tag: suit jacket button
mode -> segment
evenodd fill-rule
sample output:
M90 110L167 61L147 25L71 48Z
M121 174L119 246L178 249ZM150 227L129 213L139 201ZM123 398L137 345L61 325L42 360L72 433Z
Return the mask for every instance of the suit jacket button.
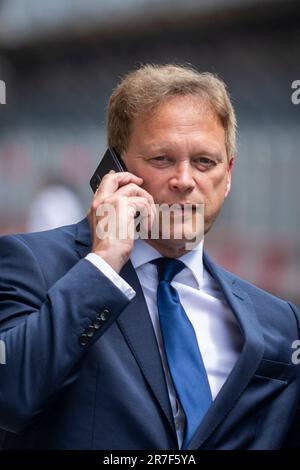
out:
M79 342L81 346L85 346L87 345L89 341L89 336L88 338L87 334L82 334L79 339Z
M92 325L96 331L97 330L100 329L101 325L101 320L98 318L97 318L93 321Z
M97 315L97 319L100 319L102 321L106 321L108 319L109 313L110 313L108 309L102 309L104 310Z
M93 326L90 326L86 328L85 333L89 338L92 338L94 336L95 332L95 330Z

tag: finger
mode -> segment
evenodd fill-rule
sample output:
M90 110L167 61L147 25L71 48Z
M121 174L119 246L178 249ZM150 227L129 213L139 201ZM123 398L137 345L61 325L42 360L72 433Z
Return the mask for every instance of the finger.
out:
M94 197L97 197L97 194L99 190L100 186L100 184L99 184L95 192ZM111 170L107 173L110 174L116 173L115 172L115 170Z
M143 179L129 172L116 172L112 169L109 173L104 176L98 188L97 196L101 195L102 198L106 198L118 190L118 188L127 184L133 182L138 185L140 185L143 183Z
M128 184L118 189L115 194L118 196L125 197L132 197L137 196L146 198L149 202L150 204L154 204L154 200L151 194L144 189L134 183L128 183Z
M140 223L146 228L148 227L150 229L154 220L154 217L151 204L149 203L148 199L141 197L132 197L128 199L127 205L129 212L129 217L132 221L133 218ZM138 214L138 218L136 219L137 214Z
M154 222L155 216L156 211L153 205L149 203L148 199L141 197L128 197L129 211L130 219L135 218L135 225L138 226L140 225L140 233L146 234L150 231L152 226ZM136 214L138 214L138 218L136 220Z

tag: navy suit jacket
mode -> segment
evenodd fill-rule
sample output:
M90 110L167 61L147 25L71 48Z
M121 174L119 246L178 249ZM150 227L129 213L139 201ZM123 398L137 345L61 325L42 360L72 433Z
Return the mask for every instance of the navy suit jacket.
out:
M91 241L88 223L85 219L78 224L36 234L5 236L0 239L0 339L6 343L6 364L0 366L0 448L8 449L177 449L176 434L163 370L154 332L138 277L130 261L122 268L121 275L138 293L131 302L95 267L83 258L90 250ZM239 324L244 340L243 348L235 366L197 430L188 449L274 449L300 446L299 419L300 367L292 363L292 343L299 338L299 312L294 306L263 291L214 264L205 253L204 265L219 284Z

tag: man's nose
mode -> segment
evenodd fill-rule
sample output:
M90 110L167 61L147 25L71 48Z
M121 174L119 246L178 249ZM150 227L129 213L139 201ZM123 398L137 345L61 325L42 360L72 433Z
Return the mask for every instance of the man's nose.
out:
M172 190L177 190L181 192L191 191L196 185L194 178L194 170L189 163L185 162L181 162L181 163L177 165L174 169L174 173L170 181L170 186Z

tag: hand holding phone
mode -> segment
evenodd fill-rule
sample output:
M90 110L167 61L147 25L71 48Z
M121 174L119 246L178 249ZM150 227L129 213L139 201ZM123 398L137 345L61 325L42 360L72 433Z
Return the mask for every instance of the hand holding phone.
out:
M151 195L140 186L143 184L143 179L127 171L125 165L120 163L119 158L115 159L116 154L109 150L105 154L92 178L90 182L91 186L96 193L88 217L91 225L93 242L92 245L92 252L100 256L113 267L116 272L119 272L128 259L134 244L134 238L130 235L126 237L119 236L120 232L125 233L119 228L126 229L133 226L133 220L137 212L141 212L143 227L151 228L155 215L155 208L154 201ZM114 220L116 220L116 226L113 233L105 230L110 221L101 210L105 207L112 210ZM113 169L117 172L108 174Z
M124 163L121 158L114 149L108 148L101 160L90 181L90 185L94 193L96 192L105 174L109 173L110 170L114 170L117 172L127 171L126 167Z

